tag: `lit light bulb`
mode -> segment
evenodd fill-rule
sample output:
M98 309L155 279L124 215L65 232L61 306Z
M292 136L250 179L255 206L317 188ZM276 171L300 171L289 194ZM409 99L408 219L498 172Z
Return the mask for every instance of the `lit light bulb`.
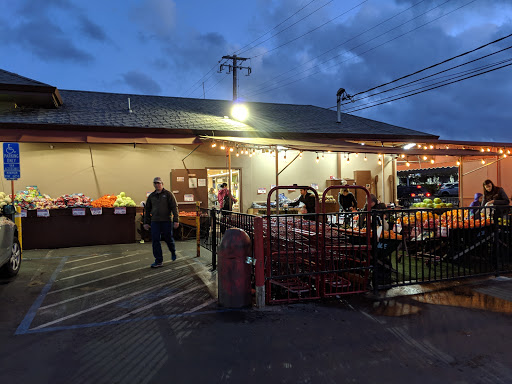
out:
M503 152L503 149L500 149L499 152L501 154L503 154L504 150Z
M318 164L320 160L318 155L317 154L316 161Z
M481 148L481 152L485 152L484 148Z
M378 165L382 165L382 162L379 158L378 163Z
M233 152L234 150L233 146L232 148L231 146L229 149L230 152Z
M427 160L427 156L423 156L423 160Z
M405 158L405 154L401 154L401 158Z
M510 154L511 153L510 150L507 150L507 154Z
M503 154L503 158L507 158L507 154Z
M456 164L458 166L460 166L460 161L457 161Z
M286 160L287 156L286 157L286 152L285 150L284 156L284 160Z
M434 159L431 159L430 162L432 164L436 163L435 162Z
M485 164L486 163L484 159L482 159L481 162L483 164Z
M425 151L427 149L429 148L426 146L424 146Z
M410 164L407 160L406 165L408 167L410 167Z
M251 153L250 152L249 157L252 158L253 154Z
M301 160L303 155L302 151L300 151L299 158L299 160Z
M237 149L236 156L236 157L240 157L238 156L240 155Z
M378 154L378 158L381 158L383 156L380 154Z
M246 148L245 150L245 154L248 155L249 153L249 152Z
M214 148L218 145L217 144L214 140L211 145L212 148Z
M359 155L359 153L355 153L355 156L358 157Z
M487 148L487 152L490 152L490 148Z
M226 149L225 148L225 144L224 141L220 148L222 150Z
M367 161L367 158L365 154L364 161Z
M435 147L432 145L430 145L430 149L433 149Z
M420 144L418 144L418 148L421 149L422 145Z

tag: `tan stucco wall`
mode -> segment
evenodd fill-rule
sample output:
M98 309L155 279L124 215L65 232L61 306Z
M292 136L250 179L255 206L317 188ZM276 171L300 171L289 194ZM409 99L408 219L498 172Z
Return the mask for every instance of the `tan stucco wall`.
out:
M152 178L159 175L169 187L171 169L184 169L183 160L196 146L149 145L91 144L64 144L20 143L21 161L21 179L15 181L15 190L21 190L30 185L37 185L42 192L55 198L63 194L83 193L94 199L106 194L116 194L123 191L138 203L145 200L146 192L152 190ZM232 155L232 168L242 168L242 194L243 204L242 211L246 212L252 202L266 200L266 195L257 195L257 188L266 188L269 192L271 184L275 184L275 158L266 154L259 154L250 158L246 156L236 157ZM325 153L325 157L317 165L315 153L304 153L302 160L297 159L279 175L279 184L284 185L317 183L319 187L319 195L326 187L326 180L337 174L337 165L336 154ZM227 158L222 151L204 145L185 159L185 164L188 169L219 168L227 168ZM349 167L342 160L341 173L342 178L352 178L355 169L372 171L372 176L379 174L379 195L381 195L381 167L377 163L377 155L368 155L368 162L363 162L364 154L357 158L352 154ZM392 193L388 183L388 176L392 171L391 161L387 157L385 169L386 202L390 202ZM287 150L287 162L283 159L284 153L280 153L279 170L283 169L295 156L299 152ZM10 192L10 182L4 179L2 174L1 191ZM297 197L299 192L281 191L291 198Z

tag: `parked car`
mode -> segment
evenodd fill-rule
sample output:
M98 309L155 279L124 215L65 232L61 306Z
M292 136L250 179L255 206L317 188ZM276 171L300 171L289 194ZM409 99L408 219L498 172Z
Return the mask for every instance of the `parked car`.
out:
M5 276L11 277L17 275L19 271L21 263L21 249L18 238L18 231L16 226L12 219L12 215L14 214L15 210L13 205L4 205L0 210L0 273Z
M430 197L431 193L425 188L420 185L413 185L409 186L399 185L397 188L397 195L399 199L405 198L426 197Z
M436 195L445 197L450 196L458 196L459 192L459 184L458 182L455 182L451 183L446 183L442 184Z

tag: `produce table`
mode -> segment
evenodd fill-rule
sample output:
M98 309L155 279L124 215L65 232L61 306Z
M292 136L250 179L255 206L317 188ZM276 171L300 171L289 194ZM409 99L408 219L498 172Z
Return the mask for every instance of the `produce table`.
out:
M136 207L126 207L126 214L114 214L114 208L102 208L102 214L92 216L89 208L85 208L85 216L73 216L71 208L49 210L49 217L37 217L37 210L27 210L27 217L22 218L23 249L46 249L98 245L130 243L135 242L135 221Z

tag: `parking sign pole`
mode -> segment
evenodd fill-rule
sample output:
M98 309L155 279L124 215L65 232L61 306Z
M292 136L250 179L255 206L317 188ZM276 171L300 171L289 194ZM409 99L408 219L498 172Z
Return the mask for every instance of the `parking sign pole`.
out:
M11 189L12 193L11 196L12 204L14 204L14 197L15 199L14 190L14 180L11 180Z

